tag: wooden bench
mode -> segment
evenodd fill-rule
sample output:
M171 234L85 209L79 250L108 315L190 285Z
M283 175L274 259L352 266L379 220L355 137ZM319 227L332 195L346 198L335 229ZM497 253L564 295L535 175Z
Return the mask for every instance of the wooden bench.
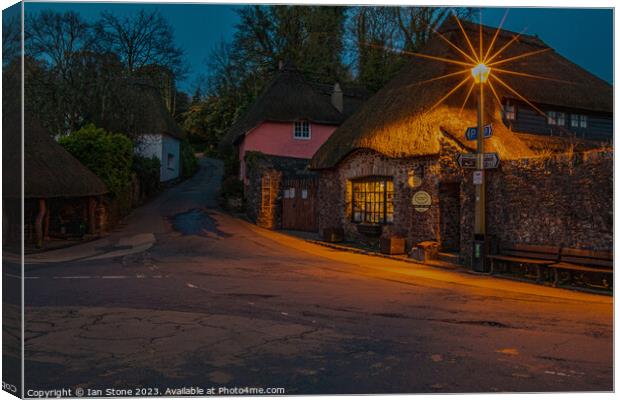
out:
M559 282L560 271L564 270L569 272L569 278L572 282L574 272L587 273L594 273L613 276L613 252L584 250L567 248L562 248L559 262L547 266L554 271L554 277L553 286L556 287ZM605 279L603 279L602 285L591 285L594 286L609 289L611 283Z
M551 265L558 262L560 258L560 248L553 246L547 246L523 244L507 244L500 246L499 254L489 255L487 257L490 261L490 270L493 275L495 267L495 262L498 261L510 264L517 264L521 266L534 266L536 269L536 280L540 281L542 274L541 268Z

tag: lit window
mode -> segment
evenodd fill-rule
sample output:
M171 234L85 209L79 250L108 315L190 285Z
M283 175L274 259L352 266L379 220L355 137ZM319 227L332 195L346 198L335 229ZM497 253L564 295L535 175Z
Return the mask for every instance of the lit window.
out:
M573 114L571 114L571 127L587 128L588 123L587 122L588 120L587 115Z
M562 126L565 125L565 120L566 116L565 113L561 112L553 111L548 111L547 116L547 121L549 125L558 125Z
M391 179L384 177L371 177L358 180L352 181L352 218L353 222L364 223L379 224L392 223L394 216L393 191L393 183Z
M515 105L506 103L504 106L504 117L507 121L508 120L512 121L516 119L516 114Z
M310 129L310 123L307 121L296 121L294 124L294 138L297 139L310 139L311 134Z

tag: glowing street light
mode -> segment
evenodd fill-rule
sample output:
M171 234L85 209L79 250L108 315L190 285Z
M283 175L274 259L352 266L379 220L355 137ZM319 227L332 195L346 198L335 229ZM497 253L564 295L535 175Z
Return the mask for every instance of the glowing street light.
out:
M483 63L480 63L471 69L472 78L473 76L475 83L479 84L480 83L486 83L488 79L491 70L488 66Z

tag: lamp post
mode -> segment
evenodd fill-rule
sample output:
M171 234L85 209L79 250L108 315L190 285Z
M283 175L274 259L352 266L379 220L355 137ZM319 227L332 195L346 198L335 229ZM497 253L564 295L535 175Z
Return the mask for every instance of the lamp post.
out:
M470 70L475 82L479 87L477 122L477 155L476 172L481 175L480 180L475 188L475 219L474 242L475 240L474 257L477 259L480 270L484 272L484 252L479 246L486 246L485 199L484 151L484 119L483 115L484 111L484 85L487 81L490 73L490 68L484 64L480 63Z

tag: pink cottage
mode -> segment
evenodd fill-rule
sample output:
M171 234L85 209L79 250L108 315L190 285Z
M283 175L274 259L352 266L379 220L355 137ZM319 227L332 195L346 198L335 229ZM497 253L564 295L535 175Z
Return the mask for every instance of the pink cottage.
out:
M299 70L290 65L282 66L276 75L257 99L244 114L240 116L224 139L222 145L235 145L238 154L239 164L239 177L247 186L249 183L245 157L248 152L259 152L265 155L295 159L303 163L303 160L310 160L319 148L342 122L357 109L368 96L368 92L360 88L343 88L337 83L329 85L308 82Z

